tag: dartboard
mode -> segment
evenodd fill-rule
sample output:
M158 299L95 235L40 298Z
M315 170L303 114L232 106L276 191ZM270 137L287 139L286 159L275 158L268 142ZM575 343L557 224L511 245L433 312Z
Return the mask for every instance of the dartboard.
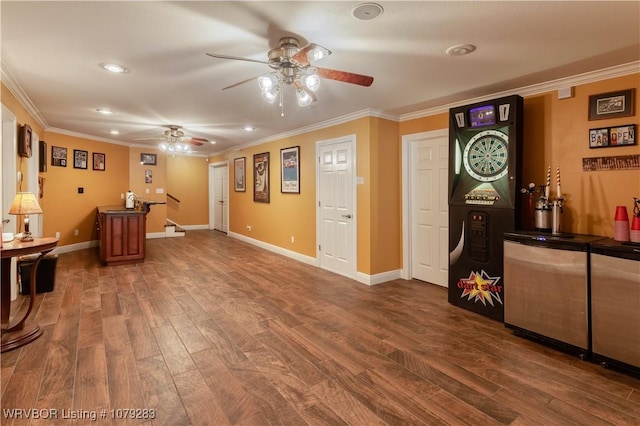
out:
M491 182L499 179L506 175L508 171L508 136L501 132L494 130L487 130L479 133L472 137L465 147L463 158L464 166L469 175L480 181Z

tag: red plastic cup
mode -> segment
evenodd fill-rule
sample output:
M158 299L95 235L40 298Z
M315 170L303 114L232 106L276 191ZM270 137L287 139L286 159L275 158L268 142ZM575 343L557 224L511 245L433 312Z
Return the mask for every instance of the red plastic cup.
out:
M615 217L615 221L627 221L629 220L626 206L625 206L620 205L616 207Z
M630 239L629 221L626 206L617 206L616 208L614 226L614 239L622 242L629 241Z
M640 216L634 216L632 221L630 235L630 241L637 243L640 243Z

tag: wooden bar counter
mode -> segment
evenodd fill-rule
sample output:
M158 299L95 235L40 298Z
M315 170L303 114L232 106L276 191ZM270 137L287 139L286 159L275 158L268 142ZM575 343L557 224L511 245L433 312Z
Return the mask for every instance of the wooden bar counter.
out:
M143 262L145 258L146 244L146 210L126 209L122 206L98 206L97 223L99 234L99 249L101 262L106 265L113 265Z

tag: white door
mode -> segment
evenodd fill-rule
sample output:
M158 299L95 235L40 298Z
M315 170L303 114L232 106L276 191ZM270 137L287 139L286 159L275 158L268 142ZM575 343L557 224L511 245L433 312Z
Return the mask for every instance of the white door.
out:
M225 163L225 165L214 166L213 183L213 229L221 231L226 233L228 229L228 167Z
M440 133L427 134L409 143L410 170L409 174L410 200L411 277L446 287L448 283L448 152L449 148L448 135Z
M317 256L321 267L328 270L350 277L354 277L356 272L356 255L355 242L356 238L355 191L354 169L355 159L355 135L318 142L316 148L318 161L317 178L317 190L318 208L317 231L318 239Z
M0 202L1 217L3 222L3 232L17 233L19 228L16 216L10 215L8 213L16 193L16 180L17 172L16 168L17 148L17 123L15 115L3 105L1 107L1 116L2 128L0 142L2 146L0 160L2 180ZM14 256L11 260L10 282L11 280L11 300L17 299L17 260Z
M228 164L226 161L209 165L209 229L219 230L223 232L228 232Z

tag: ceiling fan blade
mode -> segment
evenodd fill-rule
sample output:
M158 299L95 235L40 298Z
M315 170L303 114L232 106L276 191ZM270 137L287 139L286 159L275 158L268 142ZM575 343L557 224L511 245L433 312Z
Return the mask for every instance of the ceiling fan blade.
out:
M191 144L197 146L201 146L205 144L203 143L209 142L207 139L195 137L193 137L188 140L188 142Z
M253 77L239 82L223 88L222 90L224 90L232 88L240 85L255 79L259 78L259 76L257 77Z
M264 61L251 59L249 58L245 58L233 56L224 55L207 53L205 54L211 57L222 59L237 60L267 64L268 66L268 62Z
M314 43L310 43L303 47L291 57L292 60L302 65L309 65L310 61L319 60L331 54L331 51L321 46Z
M342 71L332 69L322 68L316 68L318 75L324 78L355 84L368 87L372 85L374 78L369 76Z
M134 140L138 141L145 140L157 140L162 139L164 138L163 134L162 136L151 137L141 138L135 138Z

